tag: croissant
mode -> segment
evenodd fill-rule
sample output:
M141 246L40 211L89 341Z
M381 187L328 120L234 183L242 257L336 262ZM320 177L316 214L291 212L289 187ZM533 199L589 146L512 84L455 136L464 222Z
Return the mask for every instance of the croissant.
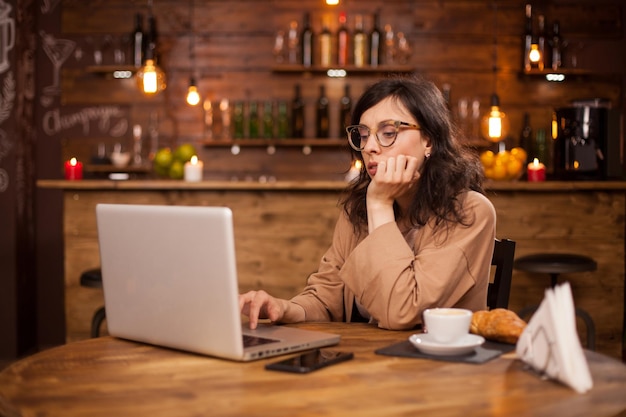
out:
M526 326L526 322L519 317L516 313L510 310L501 308L497 308L489 311L477 311L473 313L470 330L473 333L482 336L488 340L512 344L516 344L519 337Z

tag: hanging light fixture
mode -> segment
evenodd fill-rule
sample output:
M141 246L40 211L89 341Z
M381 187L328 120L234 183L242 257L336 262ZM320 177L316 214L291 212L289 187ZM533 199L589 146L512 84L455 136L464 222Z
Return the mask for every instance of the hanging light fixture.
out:
M193 23L194 5L194 1L190 0L189 15L189 39L190 37L189 46L189 58L191 63L192 71L193 73L195 70L195 36L193 32ZM189 105L194 106L198 105L201 99L197 86L196 81L193 75L190 78L189 86L187 90L186 101Z
M199 104L200 100L200 95L194 78L192 76L190 79L190 84L188 88L186 99L187 103L192 106L195 106Z
M497 35L497 6L495 0L493 1L494 19L493 60L493 93L491 97L490 110L481 120L481 132L484 138L495 143L502 141L508 134L510 127L510 123L508 118L504 112L500 109L500 101L497 92Z
M142 92L147 95L153 95L163 91L166 87L166 79L165 74L161 68L157 66L153 58L146 58L144 65L137 71L136 76L137 84Z
M339 0L326 0L326 4L329 5L337 5L339 4Z
M166 77L164 71L157 65L155 53L155 45L149 45L145 50L145 55L143 65L137 72L135 76L138 87L145 95L153 95L163 91L166 87ZM150 28L151 32L154 31L154 33L150 33L151 42L156 42L156 32L155 28ZM154 25L154 19L152 11L152 2L150 2L150 20Z

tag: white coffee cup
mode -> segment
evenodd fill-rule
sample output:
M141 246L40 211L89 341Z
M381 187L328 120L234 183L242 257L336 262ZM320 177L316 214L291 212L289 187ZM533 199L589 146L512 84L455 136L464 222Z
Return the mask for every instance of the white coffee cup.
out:
M433 308L425 310L423 314L424 322L427 333L433 337L435 342L448 344L453 343L469 333L473 311L465 309L457 308Z

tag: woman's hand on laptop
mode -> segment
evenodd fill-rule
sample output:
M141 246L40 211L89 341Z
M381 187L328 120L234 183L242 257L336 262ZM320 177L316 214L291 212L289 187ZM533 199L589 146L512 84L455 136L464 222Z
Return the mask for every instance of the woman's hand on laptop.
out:
M259 319L268 319L274 322L293 322L304 321L304 311L301 307L289 302L289 301L273 297L263 290L251 291L239 295L239 305L241 313L249 317L249 321L250 329L256 329Z

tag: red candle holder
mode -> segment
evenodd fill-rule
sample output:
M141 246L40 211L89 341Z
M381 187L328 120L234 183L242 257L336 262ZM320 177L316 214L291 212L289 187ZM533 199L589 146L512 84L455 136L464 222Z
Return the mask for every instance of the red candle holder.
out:
M540 162L536 157L533 162L528 164L527 169L527 177L529 182L540 182L545 181L546 177L546 169L544 164Z
M66 180L81 180L83 177L83 166L82 162L78 162L76 158L72 158L68 161L66 161L64 165L65 177Z

